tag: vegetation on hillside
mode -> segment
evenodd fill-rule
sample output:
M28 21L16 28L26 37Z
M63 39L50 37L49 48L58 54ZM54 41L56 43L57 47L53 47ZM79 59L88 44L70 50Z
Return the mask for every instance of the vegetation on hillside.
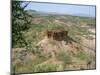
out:
M28 4L22 8L21 5L22 2L16 1L18 2L15 2L13 0L12 5L12 46L12 71L16 73L27 73L46 72L72 70L94 69L95 69L95 28L95 18L91 17L83 17L67 15L59 15L41 14L35 14L35 13L30 16L28 12L24 11L24 9ZM53 40L53 41L48 39L44 39L44 35L42 33L45 31L49 30L51 31L55 30L59 30L62 29L66 31L68 31L68 37L67 41L70 41L66 44L65 45L65 40L61 41L57 41ZM41 44L44 46L37 46L38 43L42 41L41 40L45 42ZM67 36L66 34L65 36ZM45 44L46 42L46 46Z

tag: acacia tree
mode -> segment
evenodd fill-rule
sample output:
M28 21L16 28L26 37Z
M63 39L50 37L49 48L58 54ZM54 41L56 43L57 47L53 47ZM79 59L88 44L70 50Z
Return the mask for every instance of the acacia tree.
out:
M26 3L23 7L22 4L24 2L20 1L12 1L12 47L23 47L27 45L27 43L24 38L23 33L23 32L28 30L30 27L30 22L31 24L30 20L30 17L26 11L24 10L28 5L30 2Z

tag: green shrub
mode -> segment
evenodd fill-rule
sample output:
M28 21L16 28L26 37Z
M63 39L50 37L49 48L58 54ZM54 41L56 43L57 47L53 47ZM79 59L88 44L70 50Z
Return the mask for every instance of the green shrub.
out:
M53 71L57 71L57 67L59 67L57 65L48 63L49 64L45 64L40 66L41 65L33 67L33 72L46 72Z
M71 62L71 56L64 52L61 52L57 54L56 58L61 61L62 61L66 64L70 64Z
M77 57L81 60L88 60L89 57L88 56L84 51L79 51L76 56Z

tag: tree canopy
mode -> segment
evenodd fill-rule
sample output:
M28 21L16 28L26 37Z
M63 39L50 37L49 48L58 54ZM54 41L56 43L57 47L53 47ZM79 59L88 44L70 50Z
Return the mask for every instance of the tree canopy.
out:
M12 47L25 47L23 46L27 45L27 43L24 38L23 33L23 32L28 30L30 28L30 24L31 22L30 21L31 19L27 12L24 10L28 5L30 2L26 3L23 7L22 4L24 2L20 1L12 1Z

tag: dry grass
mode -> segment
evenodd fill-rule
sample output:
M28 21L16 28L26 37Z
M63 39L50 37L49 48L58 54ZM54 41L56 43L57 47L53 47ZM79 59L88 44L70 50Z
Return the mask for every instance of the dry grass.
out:
M96 65L95 67L95 37L94 32L95 34L95 28L93 29L92 27L92 32L88 25L89 24L95 26L95 19L91 18L76 17L70 16L58 16L42 15L34 15L34 18L30 29L29 30L29 31L23 33L24 36L26 41L28 42L28 44L26 48L14 48L12 51L12 67L15 67L15 71L19 73L40 72L58 71L70 70L74 70L91 69L95 69ZM65 30L68 30L68 36L71 38L67 40L71 43L66 44L64 40L62 41L58 41L54 40L44 39L44 36L40 33L47 30L54 30L62 28ZM37 47L37 44L40 42L42 46ZM93 37L93 39L87 39L87 37ZM94 50L94 51L90 50L92 47ZM91 60L91 62L88 66L88 64ZM91 35L93 36L90 36ZM78 42L75 42L76 41ZM38 66L39 65L41 66Z

